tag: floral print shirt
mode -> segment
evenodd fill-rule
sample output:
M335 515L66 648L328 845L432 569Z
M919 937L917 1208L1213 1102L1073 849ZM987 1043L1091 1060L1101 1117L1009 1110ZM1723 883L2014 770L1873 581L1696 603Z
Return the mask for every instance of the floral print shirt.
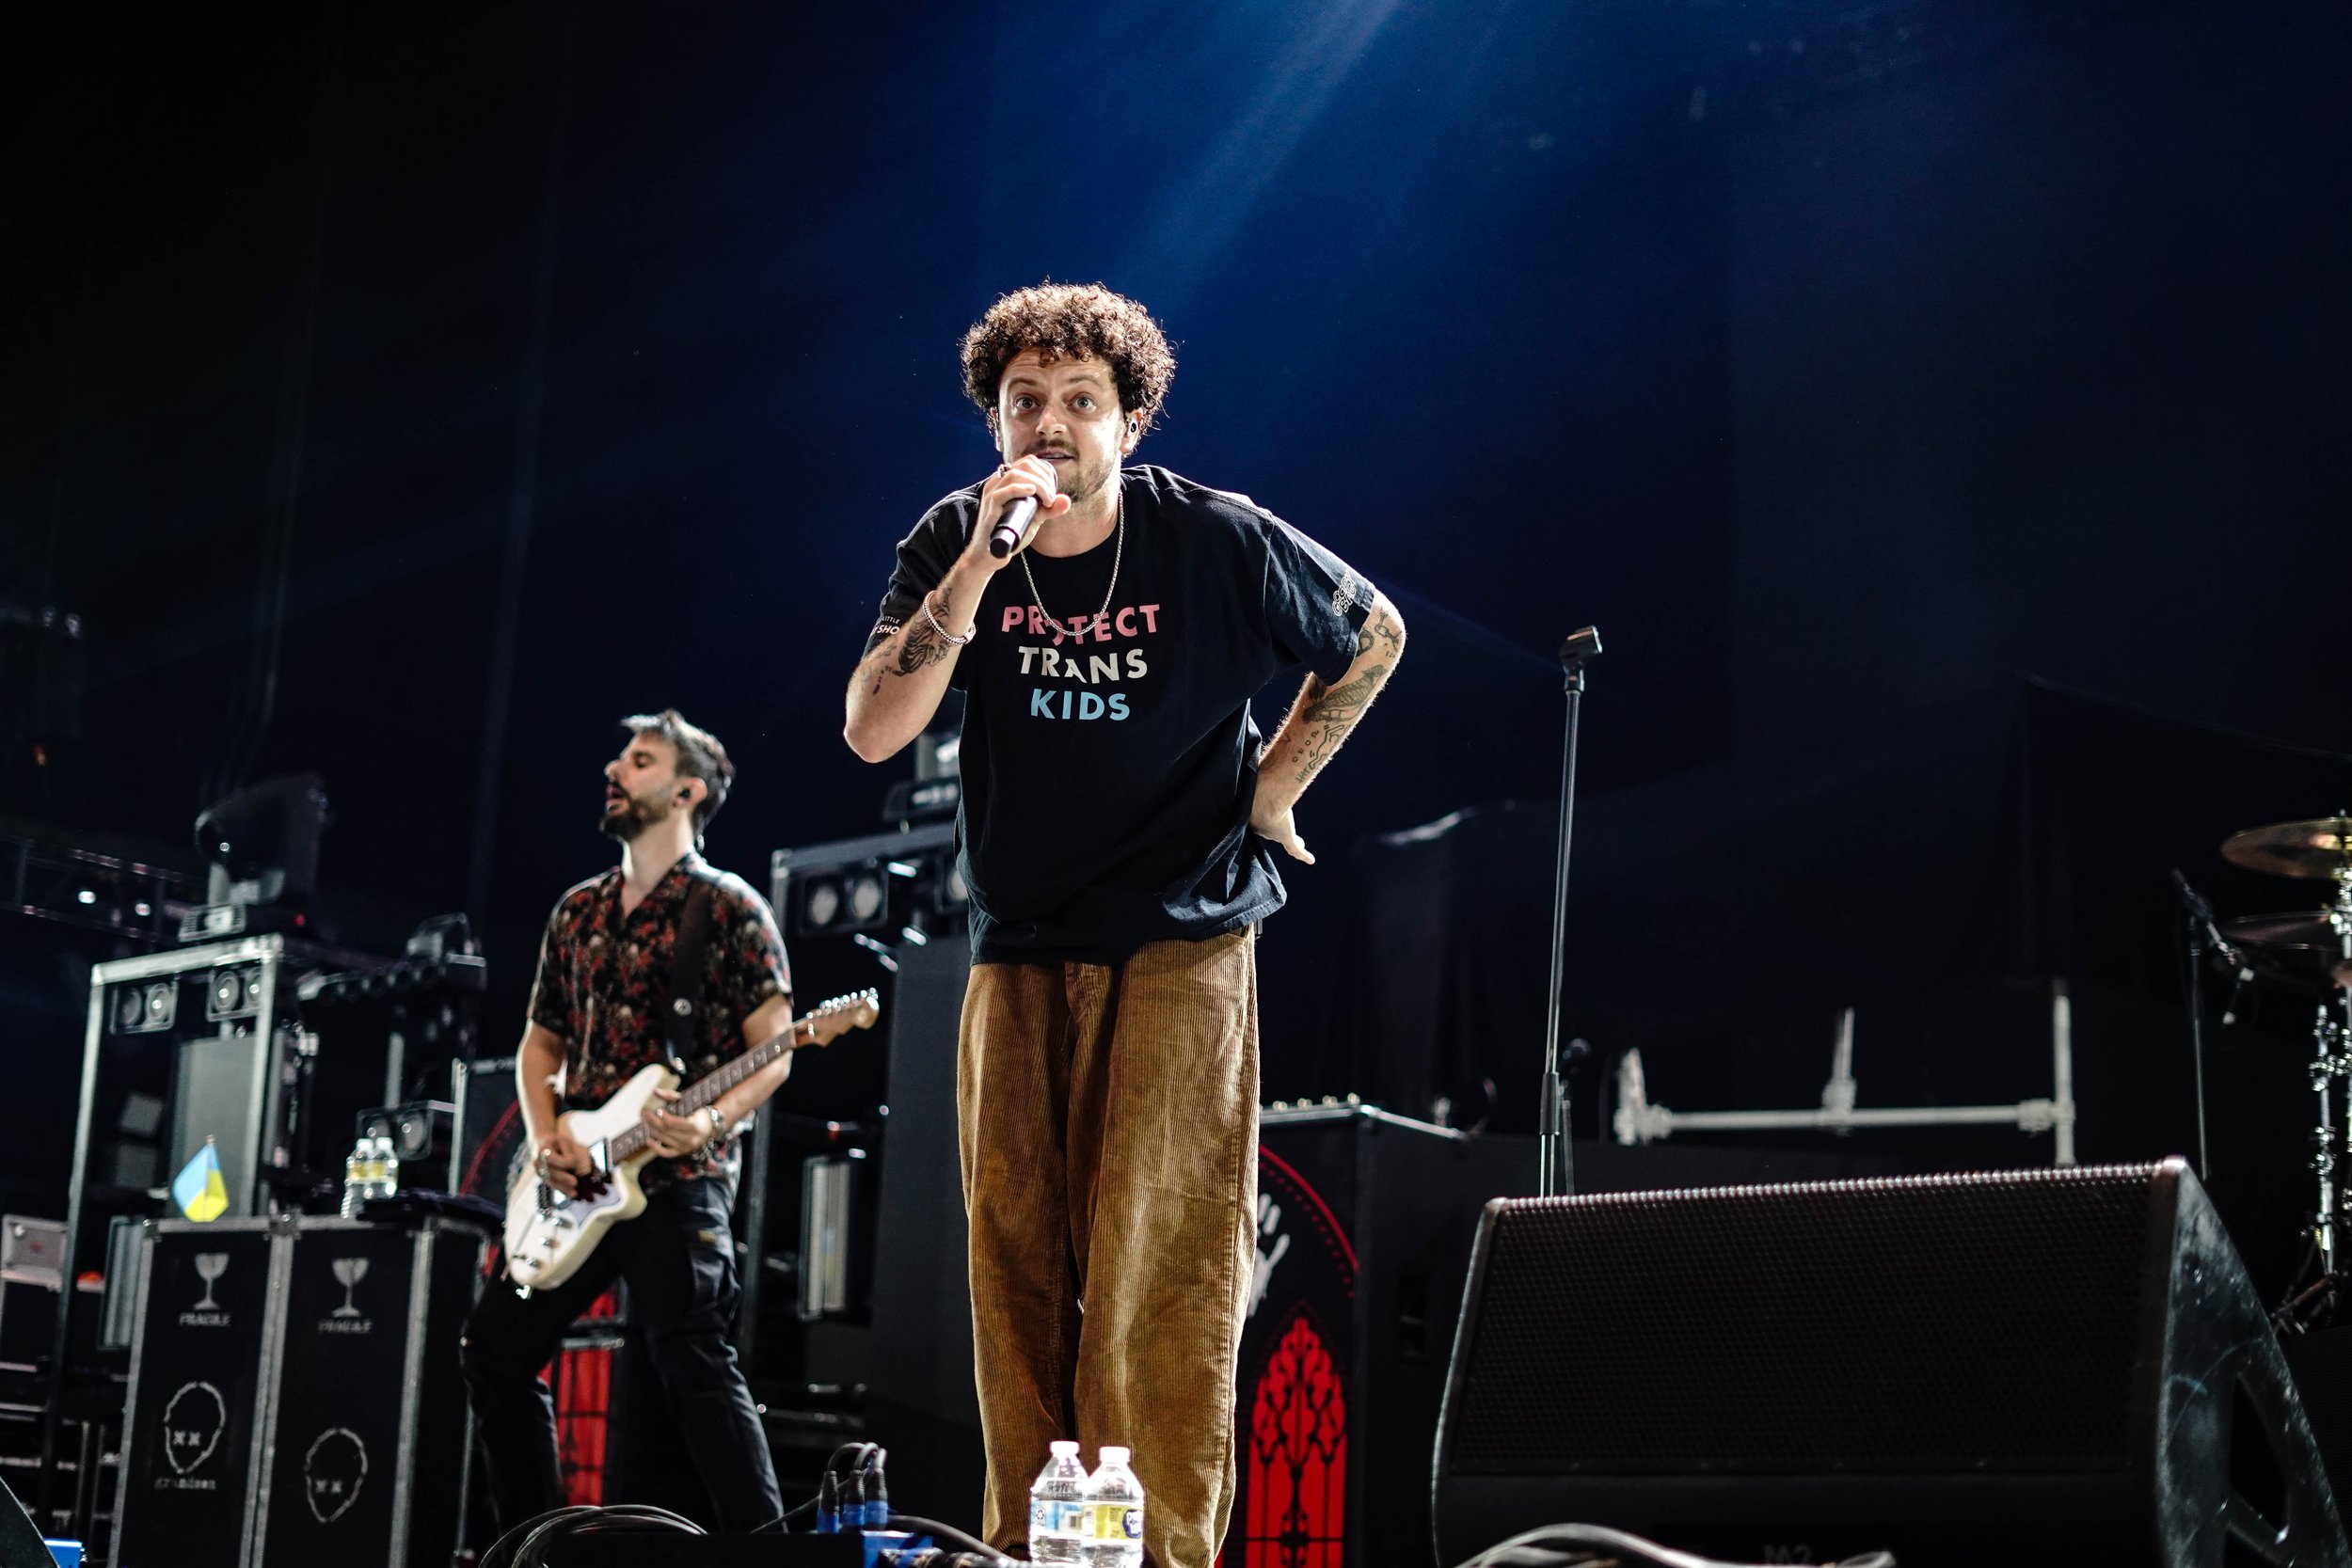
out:
M671 1051L667 1027L679 922L690 894L699 879L712 884L702 1002L686 1054L691 1083L746 1051L742 1022L773 996L792 994L789 972L777 924L765 899L739 877L715 870L691 850L632 911L621 911L622 874L618 867L573 887L558 901L546 928L528 1017L565 1041L565 1065L558 1106L566 1111L599 1106L645 1066L668 1061ZM643 1173L649 1187L680 1178L710 1176L733 1185L739 1159L733 1134L688 1157L652 1160Z

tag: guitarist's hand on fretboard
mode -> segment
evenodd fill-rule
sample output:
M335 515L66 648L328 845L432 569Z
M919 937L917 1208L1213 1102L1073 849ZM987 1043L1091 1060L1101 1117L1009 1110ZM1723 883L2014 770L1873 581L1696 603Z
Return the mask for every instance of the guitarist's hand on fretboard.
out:
M650 1148L660 1156L675 1158L691 1155L717 1139L717 1130L712 1116L701 1110L684 1117L667 1114L662 1108L682 1098L675 1090L655 1090L654 1101L647 1105L643 1118Z

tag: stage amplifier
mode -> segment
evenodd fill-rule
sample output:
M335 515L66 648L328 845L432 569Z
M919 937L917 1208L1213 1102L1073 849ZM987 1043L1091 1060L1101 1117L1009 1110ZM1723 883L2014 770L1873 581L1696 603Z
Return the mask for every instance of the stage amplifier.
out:
M1278 1568L1317 1562L1362 1567L1428 1564L1426 1474L1454 1320L1482 1205L1495 1195L1532 1192L1535 1170L1532 1138L1483 1139L1359 1105L1269 1110L1262 1115L1256 1274L1241 1346L1235 1410L1238 1490L1223 1559L1230 1568Z
M1438 1560L1454 1563L1524 1529L1565 1520L1602 1525L1735 1560L1812 1561L1887 1548L1908 1568L1964 1564L2344 1564L2351 1560L2313 1441L2266 1317L2215 1212L2184 1163L1496 1202L1485 1212L1449 1374L1434 1475Z
M441 1568L457 1544L465 1394L457 1371L458 1338L472 1299L482 1243L477 1231L431 1218L400 1227L328 1218L150 1222L133 1356L118 1522L117 1568L292 1568L324 1562L388 1568Z

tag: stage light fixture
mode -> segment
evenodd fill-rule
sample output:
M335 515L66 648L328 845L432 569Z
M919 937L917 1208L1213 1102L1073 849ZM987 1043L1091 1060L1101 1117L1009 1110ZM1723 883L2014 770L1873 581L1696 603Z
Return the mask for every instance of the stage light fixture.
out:
M261 974L258 966L241 965L217 967L213 973L207 996L206 1016L209 1021L216 1022L251 1016L258 1010L261 993Z
M796 876L789 890L793 927L803 935L834 935L876 930L889 925L891 910L890 882L883 865L878 862Z
M952 862L954 827L941 822L806 848L775 850L771 863L771 897L778 916L795 936L871 936L886 945L898 943L901 928L911 924L936 937L943 927L940 914L961 914L961 884L952 904L942 893L942 883Z
M884 912L887 903L887 894L882 877L870 869L855 872L848 879L847 893L851 921L861 928L870 925Z
M146 982L134 982L118 987L112 994L108 1019L113 1032L119 1034L160 1033L171 1029L176 1022L178 991L176 983L168 978Z

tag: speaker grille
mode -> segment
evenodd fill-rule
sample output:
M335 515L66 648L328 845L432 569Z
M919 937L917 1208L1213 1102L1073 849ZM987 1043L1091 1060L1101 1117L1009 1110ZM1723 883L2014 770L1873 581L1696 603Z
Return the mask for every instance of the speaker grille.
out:
M1499 1206L1452 1419L1451 1471L1467 1475L1900 1473L2120 1469L2128 1464L2135 1357L2144 1338L2143 1285L2156 1167L2114 1168L1516 1201Z

